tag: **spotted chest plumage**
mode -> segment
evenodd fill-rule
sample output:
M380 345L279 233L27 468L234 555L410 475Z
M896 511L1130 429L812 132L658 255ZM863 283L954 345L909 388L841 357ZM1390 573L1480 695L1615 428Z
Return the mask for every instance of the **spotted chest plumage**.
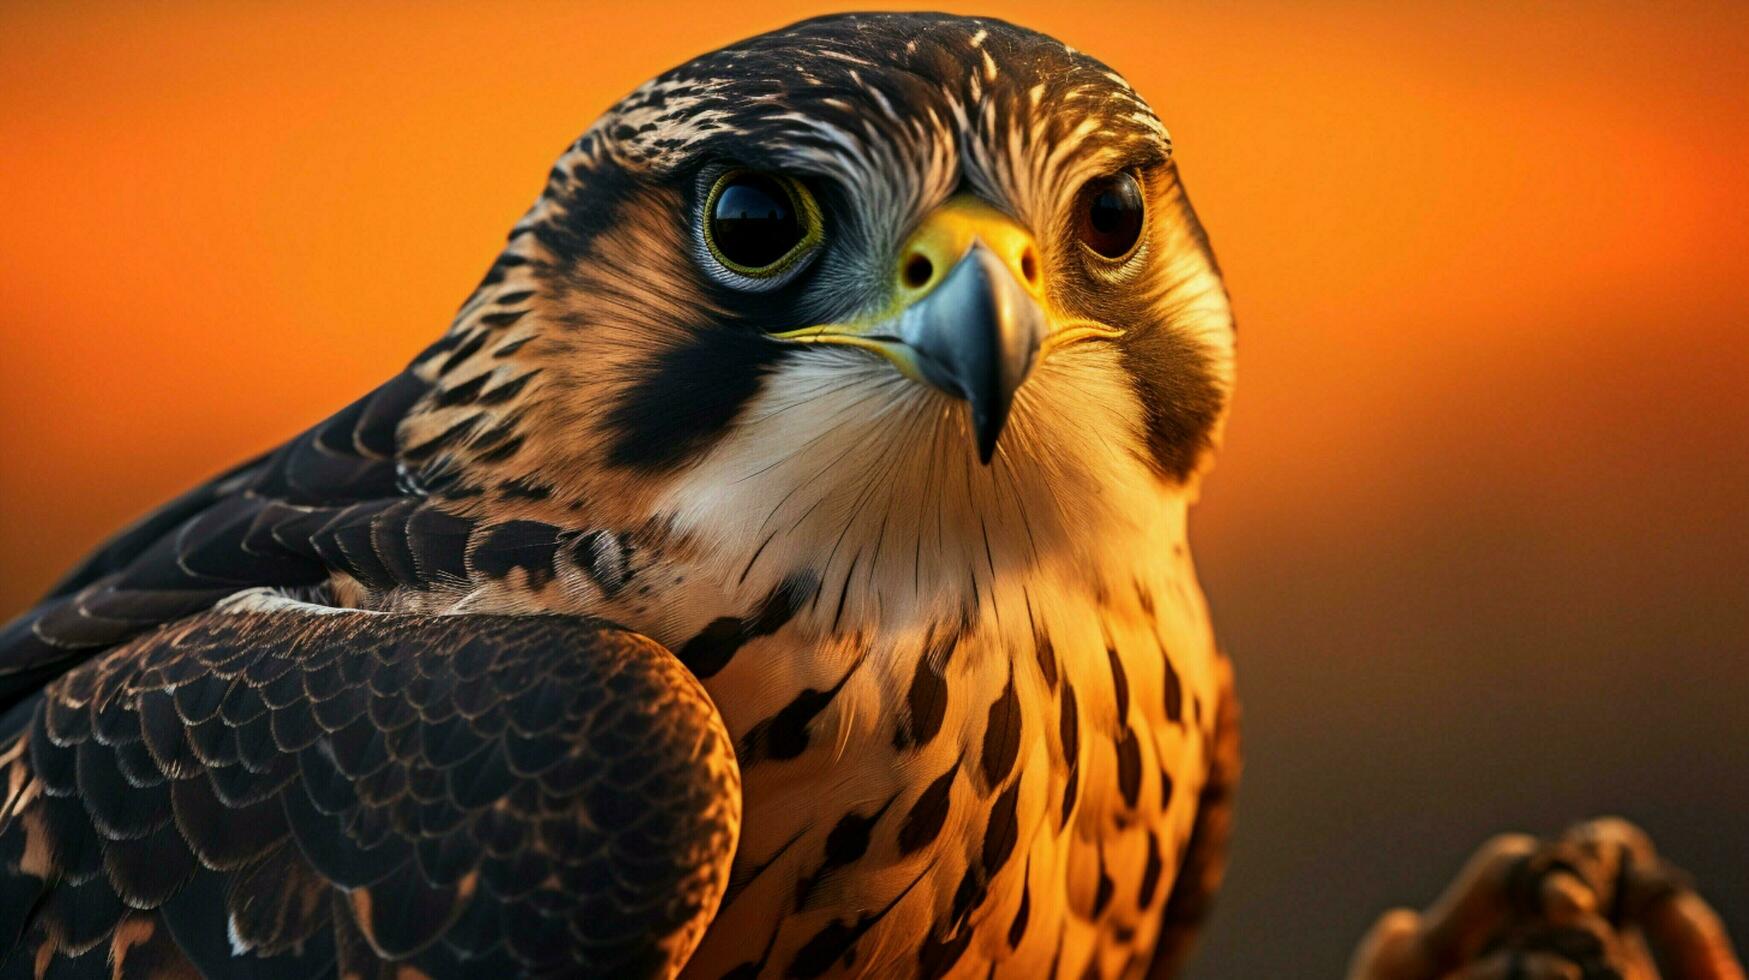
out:
M1055 627L1023 621L1019 631L946 625L915 635L849 642L825 658L785 632L751 643L707 683L737 732L748 810L734 876L719 919L694 961L693 975L813 976L853 967L878 975L1083 975L1119 976L1145 963L1179 859L1190 833L1213 733L1197 726L1218 696L1207 634L1197 636L1193 607L1162 612L1152 591L1086 603ZM833 666L779 683L785 661Z

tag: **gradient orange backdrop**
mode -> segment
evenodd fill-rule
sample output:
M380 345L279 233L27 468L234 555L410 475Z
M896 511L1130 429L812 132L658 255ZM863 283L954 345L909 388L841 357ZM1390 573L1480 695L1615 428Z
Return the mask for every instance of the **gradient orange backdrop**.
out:
M1510 826L1542 831L1602 809L1633 815L1697 872L1740 936L1749 941L1749 206L1749 7L1739 3L991 3L978 8L1058 35L1125 72L1160 110L1226 272L1241 322L1241 388L1224 458L1194 519L1199 560L1246 698L1249 763L1234 876L1198 971L1200 976L1333 975L1370 917L1389 903L1424 902L1482 836ZM0 7L0 612L14 613L106 531L201 477L294 433L387 376L441 329L538 189L551 158L623 91L692 54L833 5L641 4L19 5Z

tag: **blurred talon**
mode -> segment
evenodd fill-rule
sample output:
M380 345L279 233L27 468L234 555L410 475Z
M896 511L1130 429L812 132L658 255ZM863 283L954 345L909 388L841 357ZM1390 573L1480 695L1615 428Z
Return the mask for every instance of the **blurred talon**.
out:
M1547 916L1551 909L1550 901L1573 897L1582 893L1591 895L1590 904L1595 908L1600 897L1606 905L1612 890L1610 877L1599 873L1598 863L1590 855L1563 840L1550 845L1544 845L1519 859L1508 871L1505 890L1515 916L1522 918Z
M1524 951L1554 958L1573 965L1584 980L1642 980L1647 974L1609 924L1597 916L1589 916L1569 925L1559 926L1545 925L1535 929L1518 942L1518 947Z
M1526 953L1515 950L1501 950L1465 968L1455 976L1452 980L1586 980L1583 970L1573 963L1547 953Z
M1428 910L1423 920L1421 942L1434 963L1446 971L1473 959L1505 913L1507 892L1514 871L1535 853L1539 843L1528 835L1504 834L1493 838L1475 853L1453 882Z
M1672 978L1692 978L1696 980L1745 980L1745 972L1717 913L1697 894L1683 887L1646 906L1638 922L1648 941L1668 967Z
M1359 944L1351 961L1348 976L1351 980L1419 980L1436 976L1435 968L1427 956L1420 935L1421 915L1409 909L1399 908L1388 911L1373 926Z
M1571 873L1557 872L1547 876L1541 884L1540 907L1544 915L1552 922L1565 923L1596 912L1598 905L1597 895L1587 884Z
M1601 818L1573 826L1552 840L1540 841L1521 835L1501 835L1479 849L1425 914L1399 908L1381 918L1358 947L1348 975L1353 980L1660 980L1651 950L1665 966L1665 980L1746 980L1719 916L1692 890L1687 875L1659 857L1646 833L1621 818Z

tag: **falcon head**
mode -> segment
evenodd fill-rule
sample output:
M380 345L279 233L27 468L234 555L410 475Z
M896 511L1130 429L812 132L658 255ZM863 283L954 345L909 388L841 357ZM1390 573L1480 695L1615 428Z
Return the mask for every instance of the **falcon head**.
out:
M643 85L605 115L560 158L540 199L425 368L441 385L414 440L468 426L427 463L541 484L627 526L654 520L721 556L724 581L763 582L804 570L848 594L867 580L878 602L956 600L992 587L1004 569L1056 565L1068 574L1117 550L1159 547L1159 523L1174 524L1216 440L1231 383L1233 330L1221 277L1176 172L1166 128L1116 72L1048 37L991 19L878 14L815 18L699 57ZM514 395L487 406L476 394L514 386Z

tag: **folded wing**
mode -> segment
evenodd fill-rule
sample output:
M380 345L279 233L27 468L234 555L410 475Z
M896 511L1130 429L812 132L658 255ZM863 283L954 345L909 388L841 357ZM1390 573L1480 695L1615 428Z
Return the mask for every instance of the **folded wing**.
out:
M280 599L245 599L147 633L77 667L10 711L0 814L0 948L11 949L0 975L87 974L159 976L193 968L206 976L558 975L664 976L674 974L694 946L721 898L741 819L739 777L722 720L700 686L668 652L647 638L593 620L558 616L419 616L331 610Z

